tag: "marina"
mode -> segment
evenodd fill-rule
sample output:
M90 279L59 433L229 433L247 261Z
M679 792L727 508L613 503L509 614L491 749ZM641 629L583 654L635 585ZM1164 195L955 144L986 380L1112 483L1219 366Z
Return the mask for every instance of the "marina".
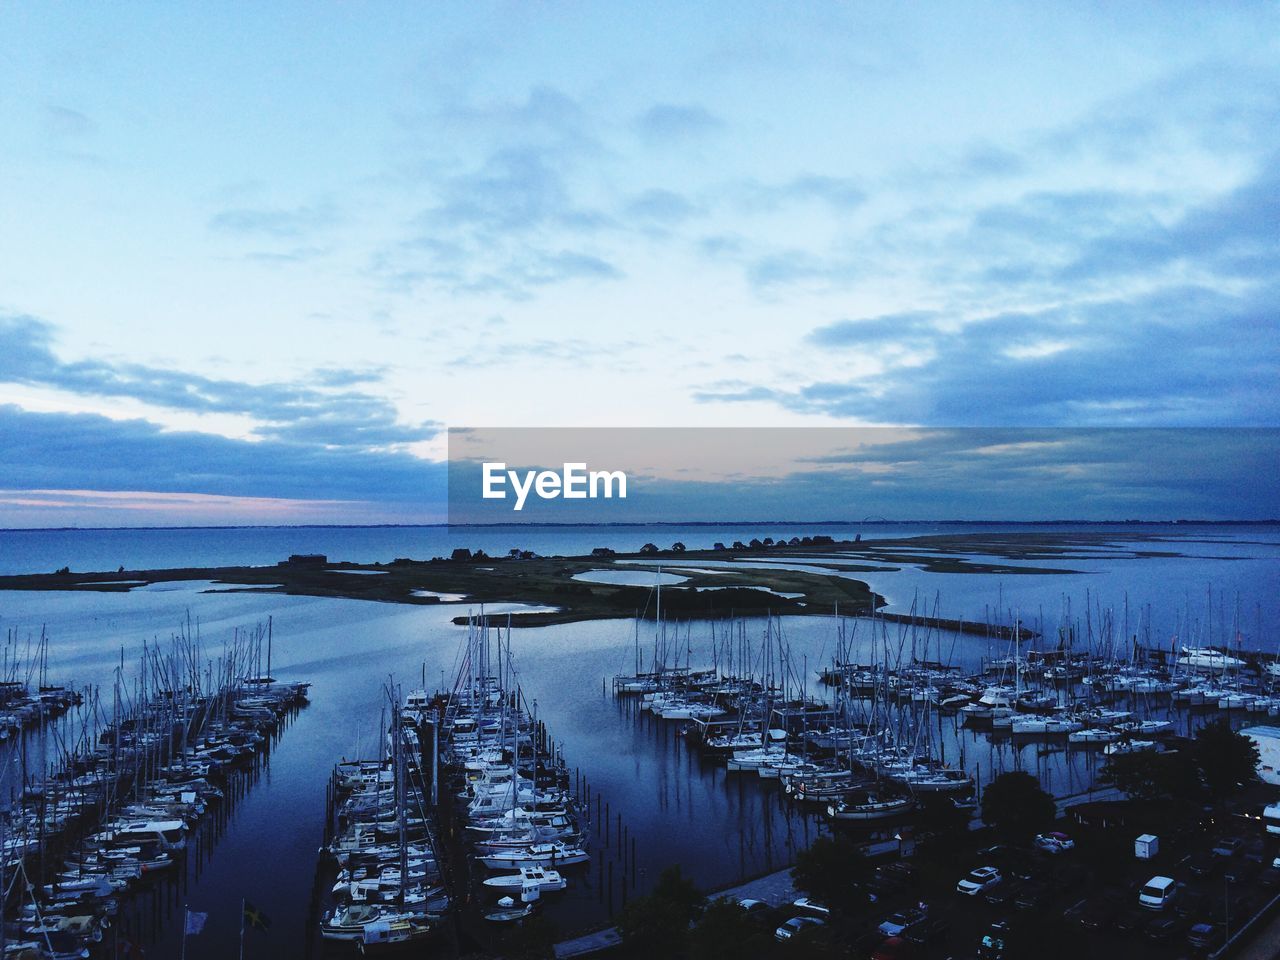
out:
M273 917L270 931L245 931L246 956L267 948L294 957L371 953L412 942L446 955L513 948L536 934L550 944L610 927L630 900L650 892L665 866L681 862L702 890L722 890L784 869L818 837L845 833L876 856L909 852L917 822L943 802L976 819L984 788L1003 771L1028 770L1065 805L1115 795L1098 777L1117 750L1174 750L1219 715L1234 724L1265 723L1275 705L1270 652L1252 638L1270 614L1228 601L1178 599L1177 624L1200 624L1176 641L1164 636L1154 598L1136 609L1126 630L1124 606L1063 606L1061 617L1025 616L1002 600L1003 580L988 602L990 632L943 630L946 597L885 608L893 617L828 615L696 619L667 615L670 582L648 588L650 610L637 618L511 629L521 607L495 613L464 601L421 607L329 598L204 592L180 584L119 594L7 594L38 611L50 596L67 596L72 606L48 625L49 670L59 676L58 650L68 649L86 681L126 680L125 703L141 703L142 663L120 665L120 640L86 648L73 606L90 602L121 639L198 610L203 645L200 702L227 702L215 651L237 662L232 699L301 688L311 705L288 713L289 737L257 761L258 779L239 796L215 840L174 859L177 884L148 895L124 894L105 936L126 935L151 950L180 952L186 911L211 914L204 932L186 939L187 956L197 958L239 949L242 898ZM179 632L167 645L146 641L147 731L154 734L194 713L172 677L194 656ZM221 817L216 796L196 792L212 813L191 821L191 837ZM90 682L105 721L91 739L109 727L114 692ZM368 666L355 672L343 652L359 636ZM149 815L182 798L156 786ZM268 668L267 633L243 623L274 623L274 651ZM77 731L80 706L55 721ZM158 752L143 762L148 770L170 767Z
M233 805L256 780L257 768L293 716L307 703L307 683L276 683L270 676L270 624L251 633L239 635L206 662L199 634L175 635L166 647L145 646L136 679L126 687L123 658L106 704L97 686L76 694L42 684L36 704L49 703L49 725L23 732L7 745L6 801L0 823L3 848L0 888L6 891L2 942L6 957L75 959L108 950L112 956L136 943L137 901L159 900L158 885L173 886L192 862L208 855ZM40 638L41 672L47 668L47 637ZM14 701L25 699L11 683L8 691Z

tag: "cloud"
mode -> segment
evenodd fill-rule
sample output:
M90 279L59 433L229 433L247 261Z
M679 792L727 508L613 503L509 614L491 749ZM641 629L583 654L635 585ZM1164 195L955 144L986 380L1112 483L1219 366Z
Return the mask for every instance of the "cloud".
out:
M47 104L44 109L44 119L47 130L53 137L77 139L92 136L98 132L98 125L94 120L81 111L61 105Z
M208 227L215 232L248 236L258 236L276 239L295 239L309 236L317 231L331 227L340 222L341 218L335 205L327 202L293 207L252 208L246 207L226 209L213 216L209 221Z
M1191 203L1171 191L1109 189L1033 190L921 228L914 244L892 236L883 246L901 245L930 283L927 308L820 324L805 337L807 348L873 359L854 375L821 377L805 382L705 387L694 396L702 402L773 402L791 411L879 422L927 424L1153 424L1264 425L1280 422L1280 395L1274 390L1275 370L1280 368L1280 181L1280 151L1259 159L1251 176ZM828 258L797 247L747 260L747 279L761 295L776 296L787 284L846 285L885 276L883 263L853 245Z
M694 104L657 103L649 108L637 118L635 125L642 138L654 144L666 144L700 138L716 131L723 126L723 122L704 107Z
M540 150L525 148L503 148L491 155L479 169L446 179L440 186L441 203L422 216L425 223L468 227L485 236L501 231L525 231L549 225L574 228L595 228L608 220L599 212L574 207L561 168Z
M907 369L894 367L852 380L818 380L800 386L754 394L737 389L703 391L695 396L705 402L769 399L791 410L876 421L937 425L997 424L1001 425L1076 424L1267 425L1280 423L1280 395L1274 390L1275 370L1280 368L1280 346L1275 309L1277 287L1269 286L1238 297L1194 287L1163 289L1144 296L1059 308L1035 314L1015 313L992 315L928 335L928 316L911 315L902 332L908 345L928 344L931 355ZM867 323L867 340L859 340L860 323L847 321L816 329L810 336L827 349L859 349L865 344L901 345L892 318L874 318Z
M1280 443L1280 429L1175 429L989 428L967 429L802 428L638 429L619 431L475 431L462 443L451 433L451 514L456 521L498 522L511 516L509 507L479 498L479 462L497 458L524 465L557 464L571 454L587 460L604 458L629 475L627 501L600 502L586 509L594 521L838 519L855 521L871 514L903 519L980 519L1013 520L1079 519L1266 518L1278 515L1280 492L1272 482ZM539 521L585 520L579 507L559 501L536 505Z
M899 343L905 340L918 341L935 335L937 314L929 311L913 311L855 320L842 320L816 328L807 335L807 340L816 346L842 348L871 346L887 342Z
M570 281L607 281L624 275L599 242L601 232L619 226L609 214L575 200L568 173L574 162L555 148L525 144L500 147L477 165L432 182L435 201L413 220L412 235L375 256L372 270L386 281L406 290L426 282L456 293L497 294L517 301L532 297L539 288Z
M117 421L94 414L33 413L12 405L0 405L0 455L8 466L3 486L10 491L117 491L202 494L214 496L316 501L380 502L389 511L398 505L439 506L444 500L444 466L401 453L273 440L245 441L202 433L167 431L144 420Z
M244 415L258 421L256 435L336 446L362 446L407 443L427 439L438 432L438 424L402 424L393 403L374 394L348 388L373 382L381 375L372 371L325 368L312 383L248 383L131 363L113 363L98 359L70 362L61 361L52 350L53 327L31 316L0 317L0 381L45 387L83 396L130 398L155 407L199 413Z
M616 365L622 356L638 348L640 344L636 341L593 342L577 338L545 339L526 341L514 341L496 342L488 339L478 349L459 355L453 362L453 366L478 368L537 360L581 365L593 360L608 360Z
M766 295L772 295L780 288L806 283L822 286L846 284L860 275L859 267L853 261L822 257L800 247L767 254L750 259L746 267L746 279L757 292Z
M801 202L820 202L839 212L846 212L860 206L866 202L867 194L862 184L851 178L808 173L803 173L783 182L770 184L750 183L743 190L748 207L772 209Z
M687 221L697 213L697 208L683 195L667 189L649 189L635 196L627 203L625 211L630 220L656 225L671 226Z

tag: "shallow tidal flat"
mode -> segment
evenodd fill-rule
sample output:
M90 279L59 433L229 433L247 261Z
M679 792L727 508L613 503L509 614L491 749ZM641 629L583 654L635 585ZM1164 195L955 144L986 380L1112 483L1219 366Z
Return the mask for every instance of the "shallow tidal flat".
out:
M566 557L472 555L466 558L400 559L385 563L283 562L273 566L200 567L102 572L65 571L0 577L0 590L125 591L163 581L210 580L209 591L246 590L424 605L455 601L473 604L519 602L533 609L511 614L512 626L537 626L617 617L655 617L656 566L671 575L662 596L664 618L715 618L766 614L815 615L867 613L885 603L857 574L895 571L910 567L929 573L983 574L1027 576L1072 574L1071 561L1187 556L1159 535L1117 538L1105 532L970 533L823 543L784 543L717 550L672 550ZM949 629L989 630L989 625L948 620Z

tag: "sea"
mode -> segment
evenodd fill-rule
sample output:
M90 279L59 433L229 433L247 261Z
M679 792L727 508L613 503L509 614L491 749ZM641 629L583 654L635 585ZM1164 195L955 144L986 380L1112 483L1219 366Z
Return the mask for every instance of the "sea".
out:
M123 593L0 591L0 627L9 637L8 657L29 655L42 634L47 636L50 679L109 689L118 668L129 683L146 643L165 643L181 630L198 630L210 657L237 632L271 622L275 677L311 681L311 702L286 728L251 789L236 800L221 835L189 860L180 879L126 909L118 920L153 958L180 956L184 909L209 914L208 924L184 947L189 960L235 956L239 948L241 899L248 899L272 918L269 931L246 934L245 957L316 957L313 910L318 849L323 839L327 779L335 762L377 750L388 684L436 689L454 673L465 632L452 618L480 609L466 602L419 606L228 591L227 585L201 581L159 583ZM1013 525L920 524L778 525L743 524L722 526L259 528L0 531L0 572L89 571L273 564L292 553L324 553L332 560L367 562L446 555L457 545L502 554L514 546L547 555L578 555L600 546L633 551L645 542L684 542L690 549L757 537L824 533L840 539L1037 530L1104 533L1108 543L1085 556L1032 562L1075 572L1056 575L931 573L909 563L893 570L851 573L887 599L889 610L995 622L1036 622L1049 631L1068 621L1160 644L1216 642L1275 653L1280 645L1280 528L1268 525ZM677 729L612 698L609 680L634 669L637 646L651 646L654 625L615 620L515 630L510 645L521 686L577 776L589 783L602 813L592 817L593 862L546 916L562 936L600 925L675 863L703 889L713 891L783 867L826 828L816 816L798 812L772 784L703 762ZM1059 796L1092 789L1097 753L1016 746L950 727L938 733L943 749L983 781L1004 769L1033 768ZM774 624L817 694L816 673L834 655L839 628L835 616L786 617ZM933 632L931 653L970 668L1008 654L1007 644L983 637ZM711 659L713 626L696 623L669 627L695 667ZM866 654L876 633L863 621L845 625ZM638 851L634 864L619 852L618 823ZM520 597L484 608L492 616L521 609ZM767 628L764 620L749 620L739 629L758 640ZM0 793L12 790L15 764L0 769ZM607 845L602 834L606 808L611 831Z

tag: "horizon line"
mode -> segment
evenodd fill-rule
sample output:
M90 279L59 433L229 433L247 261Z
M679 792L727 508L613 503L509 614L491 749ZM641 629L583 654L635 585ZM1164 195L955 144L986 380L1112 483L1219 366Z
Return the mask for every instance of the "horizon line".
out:
M436 522L431 523L341 524L205 524L104 526L0 527L0 533L150 531L179 530L240 530L373 529L523 528L656 527L793 526L923 525L932 524L1007 526L1050 525L1132 526L1211 525L1280 525L1280 518L1218 519L1211 518L1099 519L1052 518L1029 520L943 518L895 520L879 517L859 520L828 519L824 520L762 520L596 521L557 522L551 521L463 523Z

